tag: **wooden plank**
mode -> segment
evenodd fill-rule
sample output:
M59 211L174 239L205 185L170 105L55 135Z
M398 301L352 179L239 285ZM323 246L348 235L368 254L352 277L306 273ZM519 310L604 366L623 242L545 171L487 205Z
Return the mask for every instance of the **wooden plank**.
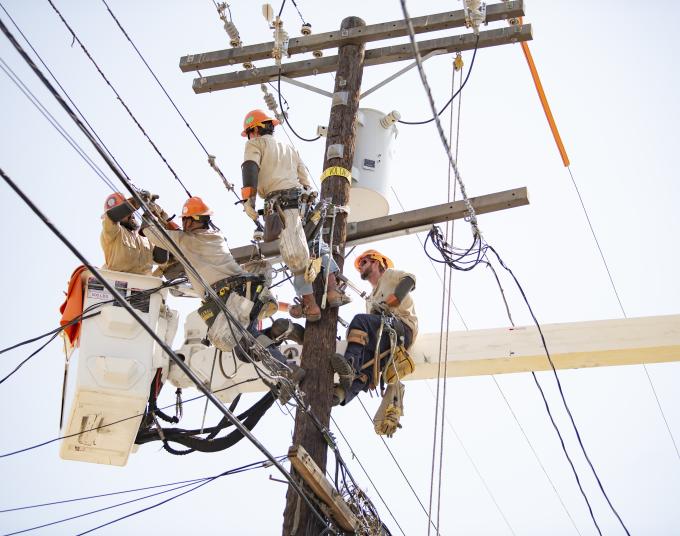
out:
M279 67L274 65L260 68L195 78L192 86L195 93L200 94L269 82L279 75ZM285 63L281 65L281 75L290 78L296 78L337 71L338 56L330 56L322 58ZM532 40L531 25L526 24L521 27L518 25L480 32L478 48L482 48ZM474 49L477 39L473 33L423 41L418 43L421 56L440 50L447 53L460 52ZM411 43L397 45L379 48L366 51L364 64L368 66L414 59Z
M317 497L327 505L333 518L343 530L353 533L358 529L358 521L349 507L340 494L327 479L324 474L314 462L302 446L298 446L289 448L288 456L292 466L300 476L312 490Z
M361 28L348 29L342 32L338 30L289 39L288 51L291 55L326 49L337 48L343 44L378 41L384 39L402 37L409 34L404 19L365 26ZM188 55L180 58L179 68L184 72L227 66L239 65L245 62L252 62L270 58L274 43L268 42L241 47ZM412 18L415 33L421 33L465 26L465 15L463 10L452 11ZM524 15L523 0L517 0L487 6L487 22L494 22Z
M680 315L647 317L555 324L548 324L541 326L552 359L557 369L568 369L639 364L645 364L680 361ZM484 375L551 370L536 326L462 331L449 333L450 346L447 357L447 375L451 377ZM420 334L410 353L417 363L416 372L405 379L436 378L440 336L433 334Z
M347 223L347 234L346 245L350 246L379 240L414 232L430 225L456 219L461 219L467 216L467 211L463 200L419 209L359 222ZM472 204L477 214L483 214L530 204L526 187L522 187L501 192L470 198ZM244 263L250 259L254 250L254 246L250 245L230 249L237 262ZM276 260L279 256L278 241L261 245L261 253L267 258Z
M568 369L680 362L680 315L664 315L660 316L541 325L549 350L557 369ZM551 370L535 326L448 332L447 377L460 377ZM406 377L404 381L436 378L440 333L420 333L410 352L417 366L414 373ZM247 364L240 367L233 382L237 383L255 375L252 365ZM261 382L246 382L234 388L246 392L261 392L266 390ZM300 355L301 347L296 345L282 347L294 357ZM344 352L346 341L338 341L337 352ZM207 359L212 359L212 349L205 349Z

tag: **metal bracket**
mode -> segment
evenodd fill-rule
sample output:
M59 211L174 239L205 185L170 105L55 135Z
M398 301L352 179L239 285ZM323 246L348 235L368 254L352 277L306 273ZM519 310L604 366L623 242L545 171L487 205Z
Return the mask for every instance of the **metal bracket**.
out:
M288 83L319 94L333 99L333 93L329 92L312 85L293 79L283 76L282 75L280 80ZM278 76L274 76L270 78L270 82L274 82L278 80Z
M405 67L385 79L371 88L360 94L360 100L367 96L379 89L410 70L418 64L414 62ZM423 62L432 57L436 55L442 54L447 52L444 50L434 50L423 56L421 61Z

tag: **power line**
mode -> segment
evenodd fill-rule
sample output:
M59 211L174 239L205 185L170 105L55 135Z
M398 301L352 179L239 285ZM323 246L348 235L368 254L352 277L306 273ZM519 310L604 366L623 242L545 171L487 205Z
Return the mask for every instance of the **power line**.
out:
M628 318L604 254L599 242L583 199L573 174L570 166L566 166L577 195L588 225L601 258L613 291L622 314L624 318ZM646 365L643 362L642 366L644 370L661 416L678 458L680 461L680 451L665 414L655 387Z
M312 142L317 141L322 135L318 135L313 138L305 138L299 135L294 129L289 121L289 117L287 112L283 110L282 98L281 89L280 91L281 83L281 70L279 70L278 76L277 91L279 99L279 107L287 125L296 137L301 140L307 142Z
M116 191L115 185L81 147L58 121L31 91L21 79L9 66L1 57L0 59L0 68L6 75L17 87L31 103L52 126L67 142L112 191Z
M173 176L178 182L189 198L191 194L170 164L160 150L134 115L128 106L115 88L103 72L79 38L55 5L52 0L47 0L50 5L64 24L71 35L74 41L78 43L80 47L87 57L95 67L98 72L105 82L115 94L118 100L127 112L130 117L142 133L147 139L155 151L168 168Z
M407 484L426 516L428 515L428 511L421 500L410 481L406 475L391 449L390 449L382 435L378 435L380 439L390 455ZM366 408L361 398L357 397L357 399L362 407L368 419L372 422L371 417ZM430 524L433 525L432 521L430 519ZM438 530L436 534L439 534Z
M97 139L107 153L118 167L121 172L127 176L123 170L122 167L103 141L98 135L95 130L82 112L71 98L69 94L37 51L24 33L0 1L0 6L29 47L52 78L69 102L77 112L79 116L87 126L96 139Z
M91 532L95 530L148 510L195 490L202 486L222 477L265 466L268 460L264 461L256 462L223 472L217 475L200 479L178 482L176 486L170 489L157 492L133 499L64 518L47 523L8 533L4 536L10 536L52 526L116 508L122 506L135 503L149 498L179 490L197 484L193 488L154 505L131 513L99 526L84 533ZM155 486L130 491L137 491L171 485L167 484L163 486ZM115 495L114 494L103 494L95 497L101 497ZM57 504L71 501L61 501L51 504ZM279 460L285 458L285 456L278 456ZM85 499L96 498L94 497L88 497Z

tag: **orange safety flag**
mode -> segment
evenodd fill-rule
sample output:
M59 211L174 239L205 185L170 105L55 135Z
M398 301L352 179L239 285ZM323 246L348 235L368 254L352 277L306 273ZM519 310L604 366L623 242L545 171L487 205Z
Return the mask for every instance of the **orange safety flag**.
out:
M82 275L87 269L83 264L75 269L70 279L65 301L60 307L61 318L60 325L63 326L81 316L83 312L84 292ZM62 330L67 341L72 348L77 346L80 334L82 321L78 321L67 327Z

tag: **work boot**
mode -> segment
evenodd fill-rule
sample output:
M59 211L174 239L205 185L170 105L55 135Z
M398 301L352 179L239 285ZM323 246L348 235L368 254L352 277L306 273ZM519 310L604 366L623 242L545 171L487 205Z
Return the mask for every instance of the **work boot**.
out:
M273 340L282 339L277 345L284 340L289 340L301 345L303 342L305 328L301 325L293 322L285 318L279 318L274 321L272 325L264 330L263 333Z
M290 381L294 386L298 386L304 378L306 374L305 370L295 364L289 364L288 367L282 375ZM277 383L278 395L278 400L281 405L287 404L293 396L294 392L294 387L290 388L287 383L281 382Z
M354 381L355 375L353 368L347 360L342 354L336 353L331 356L331 365L335 373L338 374L340 386L346 390L349 390L352 383Z
M345 390L338 384L334 384L334 387L332 401L332 406L336 406L342 404L345 399Z
M321 319L321 310L316 302L313 294L302 295L302 303L297 303L289 307L288 312L294 318L300 318L304 317L308 322L315 322Z
M337 282L335 274L330 274L328 281L327 296L327 303L330 308L338 308L342 306L351 302L351 298L345 294L339 291L337 287Z

